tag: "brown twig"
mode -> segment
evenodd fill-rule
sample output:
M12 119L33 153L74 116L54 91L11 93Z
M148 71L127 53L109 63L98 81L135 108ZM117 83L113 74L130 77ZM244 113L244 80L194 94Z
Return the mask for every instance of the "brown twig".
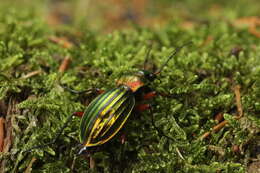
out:
M236 22L233 22L234 26L240 27L241 26L247 26L248 30L248 32L252 34L258 38L260 38L260 31L257 30L257 26L260 26L260 18L258 17L253 16L249 17L246 17L240 18L234 21Z
M17 106L18 102L15 98L11 97L9 100L8 104L7 113L5 119L5 127L4 125L5 131L5 136L3 150L4 153L7 153L10 149L13 142L13 127L12 120L11 120L13 115L15 114L19 114L21 113ZM1 160L0 165L0 172L4 172L6 165L8 161L9 160L3 159L5 160Z
M241 101L240 86L241 85L235 85L235 87L233 88L235 95L237 108L238 116L235 117L236 120L240 119L243 115L243 111ZM229 122L226 120L225 120L221 122L220 123L213 127L212 132L218 132L220 130ZM203 134L200 138L202 140L208 137L211 133L211 132L207 132Z
M0 152L4 151L3 150L4 140L5 133L4 132L4 121L5 121L3 117L0 117Z
M50 36L49 39L51 41L63 47L64 48L69 49L73 47L73 43L72 43L65 37Z
M68 56L66 56L63 60L60 66L58 71L62 73L66 71L67 70L69 65L71 61L70 57Z
M40 70L35 70L37 71L33 71L21 77L21 78L26 79L39 74L43 71Z
M236 118L236 119L240 119L243 115L243 111L241 101L241 97L240 90L241 86L239 85L235 85L235 87L233 88L235 95L236 102L238 115Z
M223 128L228 122L229 121L225 120L215 126L213 127L212 132L214 132L214 133L217 132ZM202 140L208 137L211 133L211 132L207 132L203 134L200 138Z
M33 163L37 160L34 156L31 160L24 173L30 173L31 171L31 170Z

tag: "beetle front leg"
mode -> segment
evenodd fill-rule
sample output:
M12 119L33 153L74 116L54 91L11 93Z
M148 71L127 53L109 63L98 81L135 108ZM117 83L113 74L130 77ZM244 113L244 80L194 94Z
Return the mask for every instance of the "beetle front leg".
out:
M170 98L174 98L177 97L172 94L167 93L157 92L157 94L163 97Z
M151 106L149 110L151 114L151 118L152 124L155 129L158 133L159 134L162 136L166 137L167 138L172 141L176 141L171 137L170 137L167 135L159 128L155 125L154 117L152 108ZM176 151L180 158L184 160L184 158L178 148L179 147L176 147Z
M143 96L143 100L148 100L154 98L157 94L157 92L156 91L153 91L149 92L144 95Z
M148 100L154 98L154 97L159 95L160 96L168 98L174 98L174 95L168 93L164 93L156 91L152 91L148 93L144 95L143 95L142 99L144 100Z
M159 134L160 134L165 137L173 141L174 141L174 139L164 134L164 132L159 128L155 125L153 112L152 107L150 104L140 104L136 106L135 109L135 110L140 111L149 110L149 111L151 115L151 122L153 126L156 130L158 133Z
M64 130L68 125L71 121L73 117L73 116L77 116L82 114L83 116L83 112L76 112L74 113L73 113L68 117L66 121L63 125L61 129L58 131L56 136L52 141L45 144L40 145L32 147L32 148L22 151L22 152L27 153L25 152L30 152L35 149L39 149L43 148L48 147L48 146L53 144L56 143L56 142L62 134L62 133Z
M135 110L140 111L138 112L142 112L146 110L150 109L151 105L149 104L140 104L135 106Z
M75 112L73 113L75 117L76 116L82 118L82 117L84 113L85 112Z
M74 90L70 88L66 87L62 87L65 89L75 94L81 94L85 93L89 94L94 93L101 94L105 91L97 88L93 88L80 91Z

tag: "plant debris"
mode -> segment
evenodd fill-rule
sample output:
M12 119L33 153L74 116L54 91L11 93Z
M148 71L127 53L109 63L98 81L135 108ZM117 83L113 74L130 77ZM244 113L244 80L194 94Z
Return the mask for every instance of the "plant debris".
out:
M260 156L259 149L259 141L260 123L259 119L260 105L259 99L260 95L260 45L257 32L259 20L257 16L260 10L258 1L249 2L245 0L235 1L202 2L193 0L179 2L146 0L127 3L121 0L102 1L98 0L93 4L86 1L26 1L4 2L0 5L0 120L0 166L0 172L137 172L180 172L229 172L240 173L256 171ZM80 117L73 118L57 141L45 148L32 150L31 152L22 152L32 147L45 144L53 140L67 119L73 112L84 111L87 106L99 93L86 93L75 94L60 86L61 84L76 91L88 91L99 88L98 92L105 91L116 87L116 81L124 75L132 74L145 67L153 71L157 70L177 46L187 42L192 41L193 45L182 50L169 63L150 87L160 94L152 100L154 118L152 123L150 112L133 113L122 129L127 137L123 144L119 134L102 146L90 148L91 158L86 155L78 156L79 143L78 138ZM153 127L153 123L175 141L159 135ZM147 52L152 41L153 45L147 57Z

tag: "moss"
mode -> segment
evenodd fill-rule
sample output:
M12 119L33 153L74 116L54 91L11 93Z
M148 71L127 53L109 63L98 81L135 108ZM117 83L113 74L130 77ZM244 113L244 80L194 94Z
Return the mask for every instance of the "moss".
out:
M1 103L5 104L9 111L2 111L6 121L6 132L11 132L11 147L8 152L1 153L1 167L6 172L23 172L28 166L33 157L37 159L31 166L32 172L69 172L73 163L75 172L84 172L89 169L89 161L83 157L76 157L78 138L78 131L80 119L75 118L68 126L63 134L55 144L44 149L26 153L19 152L33 146L50 142L72 112L84 110L87 105L95 96L89 95L76 95L65 90L59 86L59 82L77 90L82 90L95 87L103 89L115 88L115 82L121 75L131 73L142 68L151 40L153 45L148 63L150 70L158 68L166 59L176 46L181 45L189 40L193 40L193 46L184 48L168 65L151 87L158 91L172 94L172 98L157 97L153 100L155 124L176 141L171 141L157 133L151 124L151 119L149 113L133 114L122 131L126 133L127 141L123 146L120 142L119 135L104 145L97 148L93 156L96 161L96 169L92 172L245 172L252 159L260 157L256 151L259 146L260 77L259 40L245 29L238 29L232 26L225 20L220 20L218 16L207 16L205 11L198 14L202 18L206 20L206 24L202 22L195 23L193 27L186 29L181 26L185 18L173 19L160 29L135 26L130 29L117 31L107 34L103 34L87 29L88 24L73 25L53 28L46 24L40 13L43 9L39 7L35 9L27 7L22 7L25 11L21 12L15 5L11 10L2 5L0 12L0 95ZM209 138L203 141L199 139L204 133L211 130L216 123L212 117L219 112L224 113L224 117L230 123L217 133L212 134ZM219 5L223 6L222 11L227 12L229 19L256 13L258 8L250 4L251 14L246 14L244 10L240 12L240 6L232 11L232 1L228 3L220 1ZM240 121L234 118L237 110L233 86L241 85L241 98L244 114ZM69 37L75 46L68 50L57 44L51 42L48 38L53 35ZM72 61L68 70L63 74L58 72L58 68L65 56L70 56ZM230 54L231 49L237 46L244 48L238 57ZM196 11L197 7L192 8L193 1L185 1L181 6L190 6L192 11ZM41 71L37 75L27 78L23 77L32 71ZM231 149L235 145L240 146L240 152L236 153ZM185 160L180 158L176 148L180 150ZM214 39L205 44L205 40L210 37ZM75 30L80 31L80 36L76 35ZM214 5L210 0L207 7ZM169 5L168 10L176 8ZM241 5L250 6L241 1ZM32 6L41 2L35 1ZM172 4L165 0L164 4ZM203 4L195 3L199 7Z

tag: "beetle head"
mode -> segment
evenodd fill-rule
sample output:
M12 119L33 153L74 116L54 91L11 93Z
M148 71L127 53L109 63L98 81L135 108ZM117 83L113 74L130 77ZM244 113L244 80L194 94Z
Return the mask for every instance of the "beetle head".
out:
M155 74L150 72L146 70L141 70L139 71L138 71L137 75L141 78L142 78L149 81L150 82L154 81L156 77L156 75Z

